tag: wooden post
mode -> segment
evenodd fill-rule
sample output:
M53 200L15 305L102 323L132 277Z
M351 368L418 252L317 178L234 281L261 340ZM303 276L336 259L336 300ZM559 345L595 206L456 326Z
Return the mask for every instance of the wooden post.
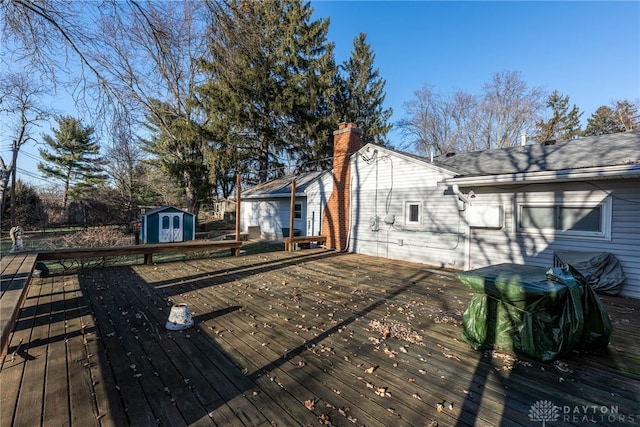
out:
M293 241L294 233L294 222L295 200L296 184L294 178L291 183L290 209L289 234L290 242L288 246L287 250L292 251L294 250L294 245Z
M235 240L240 241L240 218L241 212L241 178L240 174L237 175L236 190L236 213L235 236ZM234 253L235 257L240 255L240 251L238 248Z

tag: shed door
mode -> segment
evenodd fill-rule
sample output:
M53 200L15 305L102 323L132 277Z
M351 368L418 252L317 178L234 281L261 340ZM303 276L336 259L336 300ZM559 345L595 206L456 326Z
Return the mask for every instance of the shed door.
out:
M159 216L160 221L159 242L178 242L183 241L183 213L160 213Z

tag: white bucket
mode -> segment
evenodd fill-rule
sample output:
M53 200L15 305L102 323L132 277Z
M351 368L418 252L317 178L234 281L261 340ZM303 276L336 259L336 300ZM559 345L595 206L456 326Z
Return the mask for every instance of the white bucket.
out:
M172 306L170 313L169 318L165 325L166 329L171 330L181 330L193 326L194 323L192 317L191 312L187 304L181 303Z

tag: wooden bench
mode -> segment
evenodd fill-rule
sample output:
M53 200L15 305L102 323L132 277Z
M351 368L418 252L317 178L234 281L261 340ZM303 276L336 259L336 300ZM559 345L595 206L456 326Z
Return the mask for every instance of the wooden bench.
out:
M112 256L144 255L144 261L146 265L153 265L153 254L160 253L192 252L201 251L207 251L223 249L231 249L232 256L239 256L242 242L237 240L209 241L202 241L196 240L194 241L169 243L149 244L111 247L81 248L74 248L42 251L38 252L38 260L58 260L63 259L96 258Z
M7 350L9 334L13 331L17 315L26 295L27 286L37 261L69 259L91 258L113 256L144 255L144 262L148 265L153 265L153 253L167 253L205 251L224 249L230 249L233 256L239 256L242 241L195 241L110 247L82 248L75 248L16 253L4 257L0 260L1 272L0 316L1 336L1 354L4 355Z
M285 251L291 252L295 251L295 245L301 243L310 243L314 242L320 244L326 243L326 236L297 236L293 237L288 237L284 239L285 247Z
M10 334L13 330L18 313L26 296L29 281L37 261L37 253L17 253L4 256L0 261L0 267L1 271L0 280L0 308L1 346L0 355L6 354Z

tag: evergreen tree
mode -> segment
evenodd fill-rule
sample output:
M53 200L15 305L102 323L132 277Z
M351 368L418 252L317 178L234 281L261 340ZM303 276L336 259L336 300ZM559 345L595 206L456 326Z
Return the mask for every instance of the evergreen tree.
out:
M176 113L172 107L155 99L153 110L156 114L147 116L148 126L152 131L152 136L149 140L142 139L143 150L152 155L148 162L161 169L185 192L187 209L191 213L198 214L201 203L209 199L212 186L209 171L204 159L203 148L206 147L207 137L201 126L189 119L189 115Z
M366 34L360 33L354 40L354 47L350 58L340 67L345 76L338 76L340 90L336 104L336 108L342 122L355 122L362 131L362 144L375 143L384 145L386 136L392 126L388 121L392 114L392 110L383 108L385 96L384 92L385 80L380 77L379 69L374 69L375 55L366 40Z
M201 59L200 63L209 80L199 87L199 103L206 116L206 127L212 137L212 150L220 149L222 153L240 152L240 159L246 162L240 169L256 173L258 182L264 182L282 174L286 162L308 160L307 152L317 148L312 141L325 140L336 125L328 120L330 110L326 108L335 70L332 52L334 46L326 41L328 20L311 21L312 8L298 1L267 0L259 2L249 0L233 0L225 3L210 2L214 18L212 26L209 59ZM224 156L215 154L210 157L224 162Z
M63 207L66 208L69 196L79 196L105 181L106 177L102 172L102 160L99 156L100 145L94 140L94 128L89 126L83 126L80 120L67 116L61 116L56 119L59 129L53 129L53 136L45 135L43 139L50 149L39 149L40 155L44 161L37 164L38 169L46 176L62 182L64 186L63 197Z
M44 219L44 213L43 206L37 191L33 186L20 180L16 180L16 185L15 192L11 193L15 195L15 223L25 227L34 227L40 224ZM2 228L7 230L11 228L10 221L10 207L6 204L5 209L2 213Z
M614 112L610 107L602 105L588 119L586 128L584 134L587 136L609 134L620 132L624 131L624 127L621 126L616 119Z
M537 139L540 142L551 140L562 140L571 139L581 134L580 125L580 118L582 114L575 104L569 111L569 96L562 96L556 89L549 97L547 101L547 107L552 110L552 117L546 122L541 120L536 123Z

